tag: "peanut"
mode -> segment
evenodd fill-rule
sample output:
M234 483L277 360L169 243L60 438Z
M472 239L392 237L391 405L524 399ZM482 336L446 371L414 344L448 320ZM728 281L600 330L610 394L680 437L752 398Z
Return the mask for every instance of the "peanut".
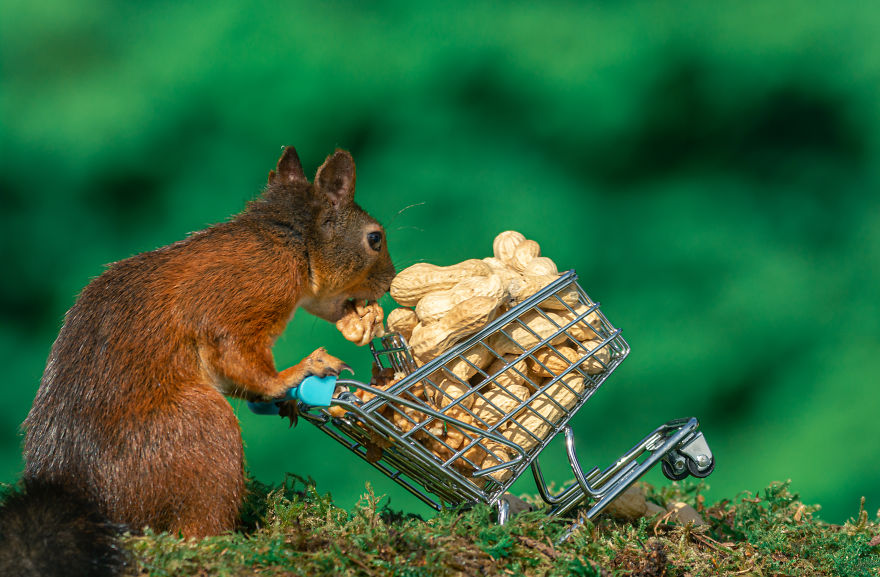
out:
M532 310L525 313L504 327L502 332L495 333L489 339L488 344L497 354L518 354L537 345L542 340L548 338L558 331L560 327L536 310ZM549 342L553 345L561 344L566 338L566 334L561 334L552 338Z
M504 262L498 258L494 257L486 257L481 260L485 263L489 265L493 272L493 273L499 270L503 270L508 268Z
M489 265L477 259L470 259L454 265L443 267L427 263L420 263L413 265L402 271L392 280L390 291L392 298L402 306L415 306L421 298L430 293L451 288L463 280L476 276L488 276L491 272Z
M485 458L487 453L483 447L478 443L463 453L463 457L474 464L475 467L480 467L481 463Z
M474 404L474 395L464 396L471 392L472 388L465 383L453 378L444 377L433 387L429 386L428 397L436 407L444 408L457 399L461 397L465 397L460 404L469 408Z
M563 344L552 349L548 347L543 347L534 353L533 356L527 358L529 372L537 377L552 377L558 375L566 369L573 363L577 362L580 358L580 354L574 349Z
M346 414L346 410L343 406L333 405L326 409L329 414L333 417L342 417Z
M499 373L496 377L489 382L493 383L503 388L508 388L512 386L528 386L526 383L528 368L526 359L514 364L513 363L517 355L509 354L496 360L485 370L490 378L497 373ZM505 369L508 365L510 367Z
M540 256L540 246L536 241L530 240L525 240L516 245L512 259L508 263L510 267L519 272L523 272L532 261Z
M439 321L427 326L419 324L413 329L410 345L414 356L423 360L434 358L465 337L477 331L493 318L494 314L500 303L498 299L490 297L477 296L462 302L455 306Z
M611 358L611 353L610 348L607 344L603 346L601 337L593 340L584 341L579 345L579 349L576 354L580 356L588 354L592 351L592 355L580 364L579 368L591 376L605 371Z
M510 449L506 446L491 440L484 440L482 444L486 447L485 455L480 464L480 469L485 469L509 461L511 457L510 453ZM502 484L511 477L512 473L511 469L501 469L488 475Z
M571 310L555 311L547 311L546 314L554 323L562 327L570 323L576 319L576 316L587 315L567 329L568 334L578 341L582 341L593 340L599 336L598 332L601 328L601 320L595 311L587 313L588 307L582 305L578 305L574 307L574 314Z
M431 437L427 437L420 442L442 461L446 461L452 457L454 453L439 440Z
M426 414L407 407L385 404L380 410L380 414L404 432L408 432L414 426L411 421L418 423L425 419ZM387 390L401 380L407 376L402 373L395 373L391 367L378 369L374 366L372 379L370 385L381 390ZM424 402L424 391L422 383L418 383L407 389L403 396L409 400L415 400ZM377 396L372 392L358 388L354 393L364 404Z
M504 436L527 451L531 450L547 437L550 432L563 418L568 410L574 406L585 389L585 381L583 377L570 375L565 378L553 384L544 392L531 401L528 406L517 414L514 421L508 422L503 431Z
M523 271L523 274L537 276L558 276L558 270L554 261L547 257L540 256L535 258L528 263Z
M535 352L532 357L527 358L529 373L537 377L553 377L563 372L572 364L578 365L579 369L589 375L595 375L606 370L611 355L608 345L602 346L603 340L599 338L578 343L575 348L563 345L555 347L555 351L548 347L544 347Z
M457 450L472 440L468 433L452 425L448 425L446 432L446 441L453 449ZM460 407L456 406L447 410L446 414L451 418L470 424L474 423L473 419L469 413Z
M483 439L480 443L476 444L463 453L463 458L458 459L455 464L455 468L477 486L483 488L487 481L482 477L470 478L476 470L494 466L510 460L512 453L511 448L498 442L487 439ZM502 483L510 478L513 472L508 469L502 469L489 475L495 480ZM469 439L464 443L471 443Z
M369 384L373 387L384 391L401 380L406 376L402 373L395 373L394 369L390 367L379 369L374 365L372 378ZM363 404L376 397L375 394L364 389L357 388L353 393Z
M488 257L481 260L490 266L492 273L501 277L505 291L509 294L509 289L511 282L518 279L521 275L515 270L499 259L494 257Z
M412 330L418 322L418 317L412 309L400 307L393 310L389 313L386 322L387 327L389 332L396 332L402 335L408 342L411 337Z
M507 292L500 275L491 274L485 277L474 277L463 280L448 290L436 291L429 294L420 299L416 306L415 311L419 321L424 325L428 325L438 321L450 311L456 305L475 296L483 296L497 299L500 303L502 299L506 297Z
M547 275L535 275L523 274L516 278L512 279L507 287L512 305L520 304L528 298L559 278L557 274ZM566 305L573 307L579 304L579 296L576 289L572 286L562 287L554 296L549 297L538 306L547 309L566 310Z
M529 398L530 392L528 388L523 385L511 385L506 390L491 384L473 403L472 410L480 422L479 426L489 428L493 427L505 416L510 413L523 401Z
M342 334L345 339L351 342L358 343L362 340L365 332L363 325L360 323L360 319L354 315L347 315L336 322L336 327Z
M371 339L383 335L384 331L382 324L384 313L377 301L366 304L359 302L355 302L348 312L336 323L336 327L346 339L360 346L368 344Z
M471 478L476 468L462 458L458 458L453 464L453 468L470 481L482 489L484 482L480 479Z
M444 369L437 372L450 373L462 381L466 381L476 374L478 370L482 370L489 366L495 358L485 345L478 344L445 365Z
M391 417L390 419L397 428L406 433L413 429L414 427L427 419L428 415L420 411L405 406L397 405L390 407ZM424 430L436 435L442 434L443 424L434 420L429 426L426 426Z
M525 236L518 232L514 231L506 231L497 235L493 242L493 251L494 257L506 264L510 264L514 257L515 250L517 245L526 240Z

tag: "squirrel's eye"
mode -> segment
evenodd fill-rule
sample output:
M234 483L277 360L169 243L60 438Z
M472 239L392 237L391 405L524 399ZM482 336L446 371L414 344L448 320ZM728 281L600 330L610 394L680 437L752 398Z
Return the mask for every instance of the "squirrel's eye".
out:
M378 252L381 248L382 244L382 234L379 232L372 232L367 234L367 241L371 249Z

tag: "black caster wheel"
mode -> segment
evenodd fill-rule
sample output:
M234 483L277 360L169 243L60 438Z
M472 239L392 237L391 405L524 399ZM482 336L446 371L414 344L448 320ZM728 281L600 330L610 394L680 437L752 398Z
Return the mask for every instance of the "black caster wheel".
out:
M715 463L714 458L710 463L709 467L702 471L697 468L697 464L691 459L687 459L687 469L691 475L697 478L704 478L709 476L713 472L715 467Z
M661 465L663 474L670 480L675 481L679 481L685 479L690 473L689 468L685 466L681 472L676 472L672 465L668 461L664 460Z

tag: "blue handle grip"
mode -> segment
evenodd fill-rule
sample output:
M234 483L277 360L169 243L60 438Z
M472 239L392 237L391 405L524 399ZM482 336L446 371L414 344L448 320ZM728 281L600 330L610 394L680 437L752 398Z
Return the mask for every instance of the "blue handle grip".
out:
M299 386L289 389L282 398L268 402L248 402L248 407L253 413L261 415L275 415L279 414L278 402L292 400L297 400L307 405L320 407L329 406L338 379L334 376L330 375L325 377L310 376L303 380Z

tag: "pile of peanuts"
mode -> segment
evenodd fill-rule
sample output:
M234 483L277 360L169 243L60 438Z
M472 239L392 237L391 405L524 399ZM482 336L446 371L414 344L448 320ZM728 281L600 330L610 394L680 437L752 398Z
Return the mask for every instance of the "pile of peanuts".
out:
M578 400L588 384L582 374L593 375L605 371L610 358L609 348L601 336L601 317L583 301L574 285L568 285L484 340L455 357L425 379L406 389L410 399L481 429L490 430L529 451L541 444ZM538 243L515 231L504 231L493 240L493 257L468 260L446 268L421 262L400 272L392 282L390 294L402 306L388 313L387 331L401 334L409 345L416 364L422 366L481 329L512 307L516 306L560 276L552 259L541 256ZM411 435L445 462L464 447L469 447L452 465L468 478L477 470L508 462L518 453L510 447L405 406L385 406L382 411L403 433L429 421ZM373 384L385 390L405 376L387 369L374 376ZM573 364L580 366L539 395L537 391ZM489 475L500 483L510 478L510 470L502 468ZM549 343L518 361L521 354L553 335ZM559 329L577 319L575 315L584 317L561 334ZM357 391L363 400L368 400L369 393ZM478 486L485 482L480 478L471 478ZM510 414L527 401L514 416Z

